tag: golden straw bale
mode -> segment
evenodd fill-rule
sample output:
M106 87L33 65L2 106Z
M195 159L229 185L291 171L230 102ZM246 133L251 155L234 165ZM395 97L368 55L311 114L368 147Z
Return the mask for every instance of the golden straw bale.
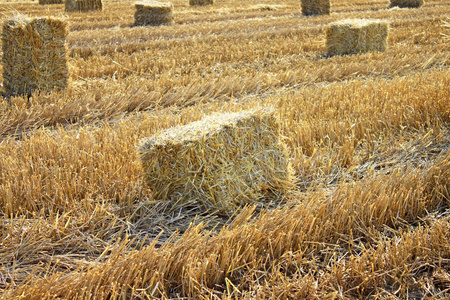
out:
M2 42L3 55L2 60L4 72L4 86L6 95L29 95L35 90L49 91L53 89L62 89L66 87L68 83L67 48L65 41L67 34L67 22L56 18L36 18L32 19L24 17L17 17L7 20L3 23Z
M68 12L85 12L89 11L102 10L102 0L65 0L65 11Z
M55 4L63 4L64 2L64 0L39 0L39 5Z
M210 5L214 4L214 1L212 0L189 0L189 5L192 6L199 6Z
M301 1L302 5L302 14L307 16L312 15L323 15L330 14L330 9L331 5L330 4L330 0L303 0Z
M139 2L134 4L136 9L135 14L135 26L148 26L169 25L173 25L173 5L170 3L165 3L153 1L149 1L145 2Z
M363 19L347 19L340 21L334 22L329 25L326 30L326 51L328 56L361 53L373 51L385 51L387 42L388 24L379 20Z
M170 128L144 140L142 145L138 148L145 172L148 185L152 189L155 199L164 200L188 201L194 199L205 207L213 207L226 212L231 212L239 205L252 202L260 198L267 192L275 194L281 194L285 192L291 187L293 174L285 145L281 142L279 124L271 108L260 108L236 113L214 114L187 125Z
M416 8L421 7L424 3L424 1L422 0L391 0L390 5L390 7L410 8Z

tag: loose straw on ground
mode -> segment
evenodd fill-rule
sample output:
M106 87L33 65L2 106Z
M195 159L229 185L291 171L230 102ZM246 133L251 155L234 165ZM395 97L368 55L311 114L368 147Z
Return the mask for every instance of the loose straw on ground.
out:
M2 60L4 72L4 85L6 96L17 95L29 95L36 90L49 91L55 89L62 89L66 87L68 83L67 50L65 41L67 34L67 22L56 18L35 18L33 19L19 16L5 21L3 25L2 40L3 55Z
M328 56L362 53L373 51L385 51L387 42L388 27L387 23L379 20L363 19L348 19L340 21L334 22L329 25L326 30L326 51Z
M279 124L271 109L266 108L232 113L215 114L193 123L168 129L144 140L139 149L145 172L146 180L156 199L161 200L186 201L194 199L207 208L211 207L232 213L238 205L255 202L268 193L282 194L290 188L293 174L285 145L281 142Z

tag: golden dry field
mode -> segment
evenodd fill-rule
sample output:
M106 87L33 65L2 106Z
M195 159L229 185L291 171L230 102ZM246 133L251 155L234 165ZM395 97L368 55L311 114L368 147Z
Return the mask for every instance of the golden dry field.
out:
M66 90L0 99L0 299L396 299L450 299L450 0L426 0L422 8L388 8L389 0L331 0L331 15L302 17L300 0L217 0L210 6L189 6L188 0L174 0L174 22L173 26L135 27L133 0L104 0L102 12L64 13L64 4L38 5L37 0L1 0L0 11L2 21L18 13L31 16L53 16L66 18L70 31L67 38L70 85ZM193 122L213 112L237 112L262 105L274 107L295 173L295 186L287 193L242 208L230 215L211 207L200 207L195 200L185 202L158 201L146 185L137 148L143 139L171 126ZM326 28L331 22L349 18L380 19L390 24L386 51L331 57L325 55Z

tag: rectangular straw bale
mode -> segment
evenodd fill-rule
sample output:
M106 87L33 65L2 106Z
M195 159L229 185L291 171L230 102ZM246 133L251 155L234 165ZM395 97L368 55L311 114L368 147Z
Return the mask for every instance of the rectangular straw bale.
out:
M16 17L3 22L2 45L3 52L2 61L4 72L4 86L6 95L28 95L35 90L49 91L53 89L62 89L66 87L68 83L67 52L67 47L65 42L67 34L67 22L56 18L36 18L32 19L23 17Z
M326 30L326 51L328 56L337 55L353 54L374 51L385 51L387 42L388 24L379 20L363 19L348 19L340 21L334 22L329 25Z
M68 12L84 12L91 11L102 10L102 0L65 0L65 11Z
M64 2L64 0L39 0L39 5L55 4L63 4Z
M330 0L303 0L301 1L302 7L302 14L307 16L312 15L325 15L330 14L330 9L331 7Z
M135 26L150 26L169 25L173 25L173 5L170 3L165 3L153 1L149 1L145 2L138 2L134 4L136 9L135 14Z
M192 6L199 6L210 5L214 4L214 0L189 0L189 5Z
M254 202L267 192L278 194L283 193L291 187L293 174L286 148L280 139L280 131L279 124L271 108L260 108L252 110L233 113L214 114L187 125L170 128L144 140L142 145L138 148L146 176L146 180L156 200L189 200L194 199L207 208L211 206L231 213L238 205Z
M424 1L422 0L391 0L390 3L390 7L410 8L416 8L421 7L424 3Z

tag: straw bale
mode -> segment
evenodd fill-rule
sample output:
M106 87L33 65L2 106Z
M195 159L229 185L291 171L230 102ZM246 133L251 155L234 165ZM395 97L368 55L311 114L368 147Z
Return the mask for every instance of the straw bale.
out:
M39 5L55 4L63 4L64 2L64 0L39 0Z
M363 19L348 19L340 21L334 22L329 25L326 30L326 51L328 56L361 53L373 51L385 51L386 47L388 30L388 24L379 20Z
M312 15L323 15L330 14L330 10L331 6L330 4L330 0L303 0L301 1L302 5L302 14L307 16Z
M135 14L135 26L148 26L169 25L173 25L173 5L170 3L165 3L153 1L149 2L139 2L134 4L136 9Z
M421 7L424 3L424 1L422 0L391 0L390 5L390 7L410 8L416 8Z
M236 206L252 202L259 199L268 192L281 195L291 187L293 174L286 148L280 139L279 124L271 108L260 108L252 110L235 113L214 114L187 125L170 128L144 140L142 145L138 148L145 172L147 182L157 200L190 201L194 200L205 207L213 207L226 212L233 212Z
M214 1L212 0L189 0L189 5L192 6L199 6L210 5L214 4Z
M89 11L102 10L102 0L65 0L65 11L68 12L85 12Z
M4 72L4 86L6 95L29 95L35 90L49 91L55 89L62 89L66 87L68 83L67 52L67 47L65 41L67 34L67 22L56 18L36 18L32 19L23 17L17 17L7 20L3 23L2 42L2 46L3 52L2 61Z

